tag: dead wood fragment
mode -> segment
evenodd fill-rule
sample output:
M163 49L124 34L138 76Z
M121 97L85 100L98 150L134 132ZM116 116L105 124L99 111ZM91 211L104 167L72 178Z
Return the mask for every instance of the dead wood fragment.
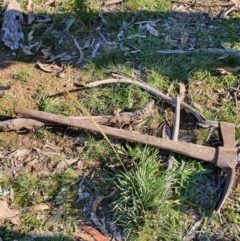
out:
M8 90L12 87L9 86L0 86L0 90Z
M240 52L239 50L231 49L222 49L212 48L208 48L206 49L202 49L186 50L158 50L157 53L164 54L189 54L202 52L203 53L221 54L234 54L238 56L240 56Z
M223 74L230 74L228 75L239 72L240 70L240 66L237 66L232 68L231 67L227 67L217 68L216 70L220 71L222 75Z
M8 6L4 14L3 22L1 32L2 35L1 39L4 43L7 46L13 50L19 49L19 46L20 42L24 40L24 35L22 30L21 25L23 21L23 16L21 11L20 4L15 0L8 0Z
M103 235L97 230L93 228L90 226L82 226L82 229L88 233L92 236L93 236L96 241L110 241L108 238Z
M84 121L84 120L88 121L92 118L96 123L104 125L116 126L120 127L126 125L134 125L138 123L143 121L151 115L153 109L154 103L154 101L151 101L139 109L133 112L124 112L117 114L119 115L103 116L90 116L92 117L84 116L75 117L73 116L68 118ZM31 130L35 128L45 126L43 125L52 126L57 124L55 123L51 123L40 119L22 118L15 118L17 119L13 119L0 122L0 131L17 131L23 129Z
M190 241L194 239L196 235L197 230L204 220L205 216L204 213L200 218L190 229L187 234L183 237L183 241Z
M19 212L18 210L9 208L7 203L5 201L1 201L0 199L0 219L4 219L9 220L12 224L16 225L20 224L20 220L18 216Z
M28 3L28 23L29 25L33 23L32 22L35 20L35 16L33 10L33 5L32 0L29 0Z
M32 238L50 238L58 236L56 235L58 234L52 231L31 231L27 233L28 236Z
M185 1L171 0L171 3L182 4L191 5L189 6L196 7L228 7L234 5L234 3L228 2L217 2L211 3L203 2L189 1Z
M85 232L78 231L77 232L73 232L72 234L75 238L76 237L83 239L85 241L95 241L95 239L89 234L83 233Z
M108 1L104 3L103 2L103 6L107 6L115 4L118 4L123 2L123 0L110 0Z
M24 208L23 208L20 210L21 214L29 213L31 212L35 212L45 210L51 209L49 208L52 207L48 204L38 204L36 205L28 207Z
M82 63L82 62L84 59L84 54L81 47L75 38L74 37L74 42L76 46L79 51L79 58L76 64Z

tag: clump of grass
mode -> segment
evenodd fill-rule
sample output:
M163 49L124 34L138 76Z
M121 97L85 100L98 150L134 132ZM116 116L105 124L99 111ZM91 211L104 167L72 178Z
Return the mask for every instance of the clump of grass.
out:
M198 161L194 161L183 159L181 158L179 162L175 161L175 167L173 171L175 175L175 193L179 199L184 203L195 207L199 212L203 212L208 215L211 215L214 208L216 204L217 198L217 193L219 192L219 188L214 180L214 170L212 164L206 164L202 162Z
M22 207L30 206L35 204L39 202L42 198L40 193L38 189L38 181L37 177L31 176L31 174L27 173L23 175L15 182L15 183L13 187L16 195L15 200L16 203L20 203Z
M59 114L64 113L64 111L62 105L61 106L62 102L59 98L52 98L48 97L47 91L47 87L43 87L39 89L38 89L36 94L36 98L39 102L39 106L38 104L39 110L51 113Z
M137 240L137 236L140 239L144 233L145 239L143 240L179 240L178 235L177 223L180 228L180 214L175 210L175 206L171 200L172 192L170 186L171 180L164 172L159 170L158 151L153 148L145 147L143 151L138 146L134 149L129 147L125 152L132 156L138 157L139 161L137 165L126 173L120 172L116 174L116 184L118 191L116 198L112 205L115 213L116 220L116 224L124 230L125 237L129 240ZM136 234L140 232L140 237Z
M18 72L18 73L13 76L15 79L23 83L26 83L28 80L28 78L30 75L29 71L27 69L23 69Z
M57 46L57 41L55 36L53 34L49 33L44 35L41 37L41 40L45 46L51 46L52 50L55 50L56 44Z
M61 109L59 109L59 105L61 102L58 98L52 99L46 96L42 96L39 101L39 109L42 111L53 113L60 113L61 111Z
M170 3L167 1L158 1L160 2L153 0L134 0L130 1L125 1L127 2L123 5L125 6L127 10L132 11L132 12L137 11L141 9L141 10L145 10L152 11L152 12L159 11L164 12L169 10Z
M89 27L95 22L96 18L96 12L92 9L91 8L88 0L74 0L74 10L78 18L82 23L84 26L88 26Z

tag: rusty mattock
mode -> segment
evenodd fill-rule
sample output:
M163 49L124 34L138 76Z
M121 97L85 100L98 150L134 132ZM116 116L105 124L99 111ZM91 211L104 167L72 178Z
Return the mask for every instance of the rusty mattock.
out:
M237 155L237 151L235 147L235 125L231 123L224 122L220 122L220 129L221 137L223 142L223 146L213 147L199 145L191 143L179 142L164 139L148 135L130 132L125 130L115 128L97 124L92 121L90 116L88 121L83 121L59 115L33 110L27 108L19 107L15 107L13 112L20 114L39 119L44 120L51 122L84 129L116 137L125 139L129 141L133 141L145 144L164 149L190 157L196 159L211 163L220 168L226 173L226 178L224 190L220 200L216 207L216 210L219 211L226 200L230 192L234 182L235 174L235 168L237 164L238 159Z

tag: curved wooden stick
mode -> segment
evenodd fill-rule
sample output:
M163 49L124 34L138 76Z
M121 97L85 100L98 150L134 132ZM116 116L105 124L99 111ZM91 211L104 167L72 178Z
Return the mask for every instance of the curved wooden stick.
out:
M90 88L92 88L100 85L114 83L124 83L135 84L149 93L162 99L174 105L176 104L176 99L165 95L159 91L155 89L146 83L142 81L134 80L132 80L128 78L123 78L117 79L109 78L111 79L107 79L90 83L83 85L83 87ZM204 127L219 127L219 122L217 121L212 121L208 120L195 109L189 105L183 102L179 104L195 116L199 122L200 125Z

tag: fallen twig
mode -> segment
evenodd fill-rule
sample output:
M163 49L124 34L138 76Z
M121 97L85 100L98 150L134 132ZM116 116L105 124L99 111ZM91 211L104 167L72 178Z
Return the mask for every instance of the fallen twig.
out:
M141 108L133 112L123 112L116 114L118 115L100 116L95 116L87 117L89 116L68 117L68 118L76 120L84 121L88 121L92 118L96 123L104 125L116 126L120 127L126 125L133 125L143 121L148 117L151 115L154 104L154 101L151 101L145 105ZM35 128L44 126L45 125L52 126L57 124L53 122L48 122L40 119L22 118L15 118L17 119L13 119L0 122L0 131L10 131L14 130L17 131L23 129L31 130Z
M78 59L77 64L81 63L82 62L84 58L84 54L81 47L80 46L75 38L73 38L74 40L75 45L79 51L79 61Z
M107 79L90 83L81 86L87 88L92 88L100 85L114 83L125 83L134 84L138 86L151 94L160 98L170 103L175 105L177 103L176 102L175 98L169 97L155 89L146 83L142 81L134 80L126 78L123 78L119 79ZM208 120L203 116L195 109L187 104L183 102L180 103L181 107L183 107L195 116L199 122L199 124L203 127L218 127L220 122L216 121L212 121Z
M176 99L175 113L174 124L172 138L173 141L178 141L179 128L180 118L180 99L178 95ZM171 152L168 159L168 170L171 170L173 166L173 160L174 154L175 153Z
M103 2L103 6L107 6L115 4L118 4L123 2L123 0L110 0L108 1L104 3Z
M187 2L189 1L181 1L175 0L171 0L171 3L184 4L189 5L195 7L202 7L200 6L205 7L226 7L234 5L234 3L224 2L211 3L191 1Z
M220 54L234 54L238 56L240 56L240 50L230 49L221 49L213 48L209 48L207 49L203 49L185 50L158 50L157 53L164 54L192 54L201 52L205 53Z
M204 220L205 215L203 214L200 218L191 228L187 234L183 237L183 241L190 241L194 239L197 231L196 231L199 226L201 225Z
M0 86L0 90L8 90L12 87L9 86Z

